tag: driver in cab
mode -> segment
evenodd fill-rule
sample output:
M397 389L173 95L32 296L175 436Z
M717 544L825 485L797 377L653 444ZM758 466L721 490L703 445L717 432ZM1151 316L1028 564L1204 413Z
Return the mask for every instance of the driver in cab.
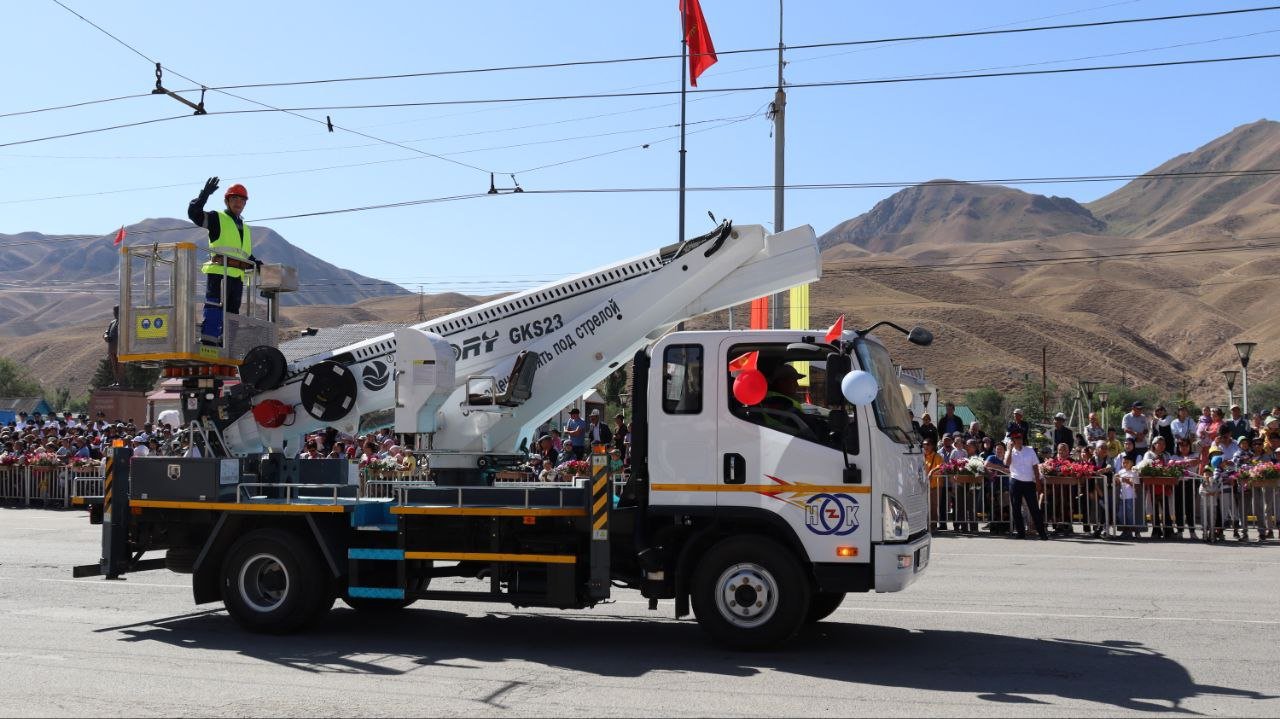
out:
M798 400L799 390L798 381L805 376L790 364L781 363L768 374L769 389L762 403L763 407L784 411L789 410L799 413L803 411L803 404Z

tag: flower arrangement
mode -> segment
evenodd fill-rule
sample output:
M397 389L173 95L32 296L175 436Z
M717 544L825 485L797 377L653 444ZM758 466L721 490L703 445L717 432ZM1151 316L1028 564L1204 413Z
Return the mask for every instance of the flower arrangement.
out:
M1264 482L1280 480L1280 464L1272 462L1264 462L1243 468L1239 472L1239 477L1245 481L1256 482Z
M1181 478L1194 463L1199 462L1194 457L1189 459L1167 460L1155 460L1151 462L1142 464L1138 469L1139 477L1176 478Z
M56 454L40 452L34 455L28 463L30 466L41 467L58 467L62 464Z
M590 476L591 472L590 463L584 460L572 460L561 464L556 467L556 471L562 474L570 476Z
M1041 473L1045 476L1053 476L1083 479L1095 475L1098 471L1091 463L1053 458L1041 463Z
M89 468L98 466L98 462L90 458L80 457L75 457L70 461L70 466L74 468Z
M974 457L953 460L946 462L939 468L938 473L945 476L952 475L958 475L981 476L985 475L985 461L980 457Z

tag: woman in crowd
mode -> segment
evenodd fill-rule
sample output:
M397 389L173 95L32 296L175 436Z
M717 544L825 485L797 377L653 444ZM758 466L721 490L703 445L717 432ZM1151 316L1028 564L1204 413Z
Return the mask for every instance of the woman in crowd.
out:
M1150 512L1152 519L1151 538L1172 538L1173 532L1171 506L1172 493L1163 486L1153 485L1149 488L1143 487L1142 495L1142 513L1139 518L1145 523L1146 512ZM1167 462L1173 457L1166 451L1167 445L1166 438L1161 434L1155 434L1150 447L1143 455L1136 468L1139 473L1144 466L1159 462Z
M922 441L931 439L935 447L939 439L939 433L938 428L934 424L929 413L925 412L921 418L919 431Z
M1182 537L1186 529L1190 529L1190 539L1196 539L1195 520L1195 506L1197 499L1195 480L1189 476L1184 476L1175 489L1173 498L1175 519L1177 528L1177 536ZM1174 460L1190 460L1198 457L1192 446L1192 439L1184 437L1177 439ZM1186 472L1195 472L1197 464L1187 468Z

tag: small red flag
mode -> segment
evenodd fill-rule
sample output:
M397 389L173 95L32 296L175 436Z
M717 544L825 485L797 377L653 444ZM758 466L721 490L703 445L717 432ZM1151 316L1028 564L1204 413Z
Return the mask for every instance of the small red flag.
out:
M825 336L825 342L829 344L832 343L840 338L843 332L843 325L845 316L842 314L837 319L834 324L830 327Z
M689 55L689 64L690 84L696 88L699 75L717 61L714 47L698 0L679 0L684 30L684 38L687 44Z
M734 359L729 363L728 368L731 373L733 372L757 369L757 363L759 351L753 351L744 354Z
M123 225L115 235L113 243L115 247L119 247L124 240L127 234Z

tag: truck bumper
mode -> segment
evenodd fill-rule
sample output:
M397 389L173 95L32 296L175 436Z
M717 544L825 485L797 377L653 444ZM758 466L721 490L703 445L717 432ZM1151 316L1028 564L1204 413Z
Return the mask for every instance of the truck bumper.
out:
M931 548L931 535L925 533L914 541L900 544L879 544L874 547L874 588L876 592L894 592L902 590L915 581L928 565Z

